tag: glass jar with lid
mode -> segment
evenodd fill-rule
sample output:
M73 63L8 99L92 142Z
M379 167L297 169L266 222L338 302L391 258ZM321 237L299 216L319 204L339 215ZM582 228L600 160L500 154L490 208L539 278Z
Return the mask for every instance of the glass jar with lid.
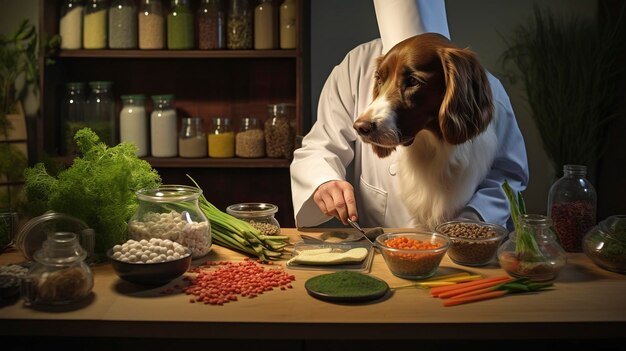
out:
M608 217L590 230L583 238L583 250L586 256L592 260L595 264L604 269L619 273L626 274L626 215L614 215Z
M194 45L194 16L188 0L171 0L170 11L167 16L167 45L168 49L193 49Z
M87 254L80 245L76 234L71 232L53 232L48 235L41 248L34 255L35 264L30 269L22 283L22 295L28 305L59 305L77 302L84 299L91 293L94 282L93 273L85 261Z
M235 146L235 153L237 157L246 158L257 158L265 156L265 144L264 133L256 117L246 117L241 120L239 130L236 135Z
M138 45L140 49L163 49L165 46L165 18L162 1L160 0L142 0L140 5L138 19L138 26L139 36Z
M87 0L83 20L83 49L105 49L107 46L107 16L108 8L106 0Z
M148 126L147 115L145 107L145 96L140 94L134 95L125 95L121 96L122 104L122 108L120 112L120 141L134 144L137 148L136 152L136 156L140 157L144 157L148 155Z
M208 134L208 153L210 158L230 158L235 156L235 135L232 129L230 117L217 117L212 119L212 126Z
M84 4L82 0L65 0L62 4L60 12L59 31L61 38L61 49L80 49L82 46L82 32Z
M177 118L177 113L174 104L174 95L168 94L163 95L156 95L152 96L154 107L150 117L151 141L151 152L153 157L174 157L178 155Z
M101 141L110 146L116 145L115 104L112 94L112 82L108 81L94 81L89 83L91 91L87 101L85 119L86 124L100 137Z
M108 40L110 49L132 49L137 48L137 31L138 21L137 8L134 0L112 0L110 3L108 15Z
M269 113L269 117L266 121L264 126L266 150L266 155L271 158L286 158L290 159L292 156L295 142L295 138L293 125L293 119L294 105L289 103L281 103L279 104L272 104L268 105Z
M563 176L559 179L551 186L548 197L548 215L552 220L557 235L563 248L567 251L572 252L578 252L582 251L582 240L584 236L596 223L596 203L597 201L596 192L593 186L586 177L586 166L582 165L564 165L563 170Z
M192 259L202 257L209 253L212 244L210 223L199 206L198 200L202 193L202 189L183 185L164 185L158 188L150 189L142 189L136 192L139 205L137 210L128 223L128 238L135 240L148 240L152 238L167 239L178 243L190 249L192 253Z
M203 119L198 117L193 117L191 118L183 118L181 122L181 129L179 135L179 156L186 158L199 158L207 156L207 137L204 130Z
M558 242L557 237L552 229L552 221L547 216L532 214L524 214L521 219L521 227L522 233L511 232L508 239L498 248L497 255L500 266L511 276L527 278L534 281L543 281L555 279L566 264L567 257L565 252Z
M196 15L196 22L197 26L196 30L197 44L198 49L205 50L222 49L226 49L226 14L221 0L202 0L198 8Z
M227 48L237 50L253 49L253 15L248 0L229 0L229 5L227 13Z
M228 214L245 221L249 222L254 227L259 230L262 235L280 235L280 225L275 216L278 210L276 205L268 203L239 203L228 206L226 210Z
M61 155L69 155L76 154L78 151L73 138L77 131L86 126L85 121L86 93L86 86L84 82L71 82L66 84L66 90L64 99L61 107L62 109L63 133L63 143L61 151Z

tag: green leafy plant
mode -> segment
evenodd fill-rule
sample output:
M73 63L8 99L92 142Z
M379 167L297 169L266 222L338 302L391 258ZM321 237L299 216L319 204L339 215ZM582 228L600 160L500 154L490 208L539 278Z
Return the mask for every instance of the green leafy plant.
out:
M564 164L585 164L592 175L606 147L607 123L616 117L621 92L618 72L623 69L624 64L618 60L619 43L623 42L623 33L618 27L610 28L601 27L594 19L584 20L575 18L568 21L558 19L552 13L535 8L533 21L516 29L510 37L504 39L508 48L501 57L503 66L513 81L520 79L524 84L532 116L540 133L545 150L555 170L561 170Z

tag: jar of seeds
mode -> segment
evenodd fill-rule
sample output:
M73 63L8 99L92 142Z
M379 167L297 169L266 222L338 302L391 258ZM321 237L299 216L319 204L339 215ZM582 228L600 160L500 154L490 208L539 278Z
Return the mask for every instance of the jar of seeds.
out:
M257 158L265 156L265 144L264 133L260 126L257 117L246 117L241 120L239 131L236 135L235 153L237 157L246 158Z
M227 15L227 49L244 50L253 49L253 12L250 8L248 0L229 0L229 5Z
M266 121L264 127L265 133L266 153L269 158L284 158L291 159L295 141L294 129L292 125L293 121L294 104L282 103L280 104L272 104L268 105L269 113L269 117Z
M280 226L275 217L275 213L277 213L278 209L276 205L268 203L238 203L227 207L227 213L237 218L250 223L254 227L260 231L262 235L280 235Z
M132 49L137 48L137 27L138 23L137 8L134 0L114 0L110 3L108 15L108 40L110 49Z

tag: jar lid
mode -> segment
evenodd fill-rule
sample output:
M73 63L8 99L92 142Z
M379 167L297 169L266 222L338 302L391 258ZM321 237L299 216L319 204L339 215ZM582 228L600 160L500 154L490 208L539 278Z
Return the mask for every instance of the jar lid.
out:
M226 210L228 214L238 217L242 218L259 217L269 216L274 214L278 211L278 207L276 205L268 203L241 203L228 206Z
M146 99L145 95L141 94L129 94L127 95L122 95L121 98L123 100L131 100L142 101Z
M626 243L626 215L615 215L607 218L599 223L601 230L605 232L609 236L614 239Z
M112 83L111 81L91 81L93 82L89 82L90 87L109 87L113 84Z
M173 100L175 96L172 94L164 94L160 95L152 95L151 97L153 101L154 101Z

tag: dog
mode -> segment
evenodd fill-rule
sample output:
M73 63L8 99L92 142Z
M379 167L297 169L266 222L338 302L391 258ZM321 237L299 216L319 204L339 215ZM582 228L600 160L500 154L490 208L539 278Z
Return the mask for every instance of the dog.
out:
M426 33L411 37L397 44L385 55L378 58L373 89L373 100L363 113L355 120L353 127L363 142L370 144L378 157L387 157L399 147L406 148L399 157L398 176L401 184L402 200L412 216L416 227L423 226L432 229L439 223L455 218L468 202L489 171L495 156L497 146L491 89L485 70L471 50L457 48L444 36L434 33Z

